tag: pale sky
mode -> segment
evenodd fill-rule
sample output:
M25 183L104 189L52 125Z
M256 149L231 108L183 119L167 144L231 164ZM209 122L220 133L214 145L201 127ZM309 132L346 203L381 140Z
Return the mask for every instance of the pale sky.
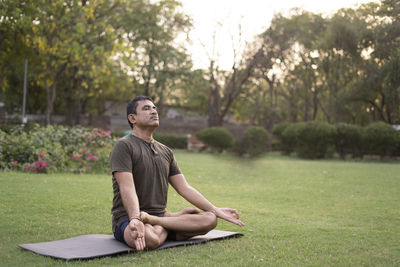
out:
M339 9L345 7L355 7L361 4L376 1L376 0L303 0L296 1L292 0L185 0L181 0L184 12L192 17L194 26L189 36L192 41L188 48L189 52L192 56L195 68L207 68L209 65L209 55L212 56L213 46L213 36L215 31L216 41L216 48L217 62L221 69L231 69L233 62L233 53L232 44L235 43L235 47L243 50L245 46L245 41L250 42L254 36L261 33L268 28L272 18L275 13L280 13L287 14L291 8L298 7L316 13L321 13L329 15L333 14ZM241 26L242 38L241 43L239 40L239 23Z

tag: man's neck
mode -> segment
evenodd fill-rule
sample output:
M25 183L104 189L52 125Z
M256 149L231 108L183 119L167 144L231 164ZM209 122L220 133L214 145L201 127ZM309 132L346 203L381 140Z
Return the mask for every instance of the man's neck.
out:
M133 131L132 129L132 134L141 139L147 142L149 142L153 141L153 137L152 135L154 131L154 128L148 128L144 129L136 127L134 127Z

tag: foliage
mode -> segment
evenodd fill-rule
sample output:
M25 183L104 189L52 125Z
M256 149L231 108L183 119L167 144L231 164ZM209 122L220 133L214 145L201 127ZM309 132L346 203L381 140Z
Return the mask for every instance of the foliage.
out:
M240 155L248 154L251 158L252 157L258 156L267 151L268 146L269 136L268 132L262 127L254 126L249 126L246 130L242 139L236 141L234 148L234 151Z
M347 154L351 153L353 158L358 157L362 157L362 129L360 126L343 123L339 123L335 125L336 129L335 145L337 153L339 153L340 157L344 159Z
M8 113L18 113L21 106L24 60L29 59L27 113L47 114L47 124L52 113L67 114L67 124L79 124L79 114L101 114L105 112L105 101L126 101L127 94L147 94L153 97L160 107L164 104L175 105L204 114L208 112L210 126L221 125L226 114L235 114L236 118L249 124L261 126L269 130L278 122L285 120L295 122L316 120L331 123L343 122L364 125L374 121L383 121L393 124L400 124L400 46L399 1L389 0L368 3L352 8L341 9L329 16L296 9L292 10L288 15L276 14L267 29L258 36L241 58L236 58L238 51L234 51L234 64L231 71L220 70L212 58L208 70L193 70L191 59L184 46L182 35L187 34L191 26L191 18L182 12L180 1L173 0L151 1L143 0L99 1L77 0L55 1L22 1L2 0L0 6L0 101L4 102Z
M299 132L300 130L305 127L305 123L301 122L297 123L292 123L285 127L282 133L281 139L282 149L282 153L288 155L293 152L298 150L297 149L298 144Z
M184 135L173 134L161 133L155 133L154 135L154 139L155 139L159 142L167 146L172 149L186 149L187 147L187 137Z
M196 137L200 140L206 145L212 148L217 150L218 152L222 152L222 151L230 148L233 146L234 138L233 136L226 128L217 126L218 127L212 127L201 130L196 133Z
M266 127L268 129L277 122L285 120L294 122L316 120L331 123L345 122L359 124L366 124L378 120L394 124L400 124L400 80L399 76L400 56L400 25L397 21L400 13L400 1L383 0L378 3L372 2L361 5L356 8L341 9L330 16L325 16L298 9L291 10L289 17L278 13L273 17L270 27L256 39L253 45L257 47L264 46L262 60L259 60L252 77L246 85L245 91L234 106L237 117L246 122Z
M300 127L298 131L297 146L297 153L300 157L307 158L324 158L326 155L330 146L334 144L334 139L336 135L336 131L335 127L329 124L321 122L308 122L301 125L304 127Z
M390 125L383 122L376 122L372 123L364 128L363 137L364 142L365 146L364 148L367 154L378 155L382 158L386 156L391 156L393 152L395 152L396 147L397 143L398 134L394 128Z
M334 139L336 135L336 131L335 127L326 123L320 122L302 122L298 123L293 123L287 126L283 132L281 138L283 147L283 151L285 154L289 154L294 151L301 157L306 158L322 158L326 156L329 147L334 144Z
M284 130L291 124L288 122L281 122L279 123L274 125L272 132L273 136L277 139L278 143L277 144L277 149L283 151L290 151L290 149L284 147L283 136L283 134Z
M133 1L127 1L119 11L118 15L114 18L121 27L121 31L125 34L126 38L122 40L128 46L120 58L126 68L131 74L136 94L151 96L160 109L165 102L169 102L169 98L176 89L176 84L190 74L192 64L191 59L184 46L183 42L175 42L179 35L187 33L191 26L191 21L189 17L180 11L181 3L174 0L167 0L157 1L153 3L146 0L137 0Z
M114 140L109 132L98 129L91 130L80 127L71 128L62 126L53 126L41 127L36 124L29 128L25 129L21 126L16 126L8 133L1 131L1 142L0 153L1 163L0 168L7 170L21 170L33 172L44 172L67 171L80 173L87 172L103 172L108 171L108 155Z
M395 149L394 156L400 157L400 131L397 131L396 145Z
M27 113L46 113L46 124L50 123L50 117L52 113L66 114L68 124L74 125L79 123L79 114L102 114L105 110L105 100L121 101L126 98L126 94L138 93L159 96L158 103L169 95L169 90L174 90L174 84L190 71L191 60L185 49L183 44L177 44L176 39L190 27L190 19L180 11L180 2L172 0L165 0L154 3L144 0L98 1L78 0L56 1L16 1L6 0L0 2L0 84L1 90L0 101L6 102L6 108L11 114L19 108L22 96L22 77L25 57L29 60L28 75L28 90Z

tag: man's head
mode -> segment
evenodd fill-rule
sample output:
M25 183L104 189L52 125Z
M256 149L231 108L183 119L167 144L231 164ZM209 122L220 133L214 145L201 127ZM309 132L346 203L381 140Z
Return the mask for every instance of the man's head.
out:
M158 119L158 115L156 107L153 102L152 98L145 96L137 96L127 104L127 119L130 126L133 130L134 125L139 121L141 123L145 123L146 126L153 126L157 127L159 122Z

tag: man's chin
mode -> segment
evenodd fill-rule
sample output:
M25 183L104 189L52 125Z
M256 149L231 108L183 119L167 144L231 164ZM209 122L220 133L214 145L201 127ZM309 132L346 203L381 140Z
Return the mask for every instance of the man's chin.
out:
M154 121L150 124L152 125L150 126L157 127L159 126L159 121L157 120L158 121Z

